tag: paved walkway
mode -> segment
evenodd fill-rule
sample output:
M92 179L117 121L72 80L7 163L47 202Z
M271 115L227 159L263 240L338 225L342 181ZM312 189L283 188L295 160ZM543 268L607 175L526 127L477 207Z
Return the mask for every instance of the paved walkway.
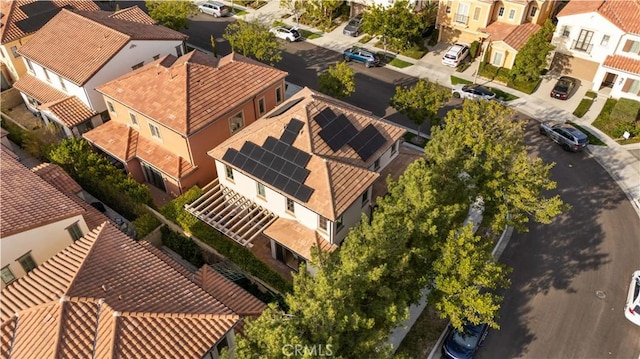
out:
M590 83L582 83L574 95L567 101L554 100L548 96L549 90L553 85L554 79L544 79L538 90L534 94L529 95L483 79L478 79L479 82L518 96L517 100L511 101L508 105L537 120L561 120L572 121L587 129L608 145L606 147L590 145L589 150L592 156L605 168L626 194L640 217L640 143L622 146L591 125L604 105L606 97L599 96L591 108L583 118L578 118L571 114L591 85ZM447 47L441 44L418 61L398 54L396 58L415 64L404 69L386 65L393 70L409 75L430 80L451 87L450 75L473 81L477 67L477 62L461 73L440 64L442 53ZM342 24L329 33L323 33L321 37L307 41L312 44L340 52L353 44L379 51L374 45L375 40L363 45L356 41L362 37L354 38L342 34L342 30L346 24ZM281 19L287 12L279 7L279 1L269 1L268 4L257 10L247 9L248 14L243 16L249 20L258 20L269 24L278 19L290 25L295 25L293 17ZM302 25L299 27L320 34L319 30Z

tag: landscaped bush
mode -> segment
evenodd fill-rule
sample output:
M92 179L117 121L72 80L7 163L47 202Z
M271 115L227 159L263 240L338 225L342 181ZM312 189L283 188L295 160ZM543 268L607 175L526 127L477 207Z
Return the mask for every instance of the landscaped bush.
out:
M581 118L583 117L590 108L593 102L593 100L588 98L583 98L579 104L576 108L573 113L576 117Z
M183 236L165 227L161 228L162 236L162 240L164 245L181 256L184 259L198 268L202 267L205 263L201 248L191 239Z
M470 55L472 60L476 58L478 56L480 47L480 43L477 41L473 41L470 46Z
M505 83L505 84L509 82L509 70L505 68L500 68L487 63L482 63L478 72L479 76L493 80Z
M623 135L625 131L629 132L632 138L636 141L640 134L640 121L639 117L640 105L637 101L626 99L614 100L616 99L608 99L599 115L593 123L593 125L614 139L620 139Z
M429 50L425 47L421 45L416 44L407 50L403 51L401 54L414 59L420 59L425 56L425 55L428 51Z
M251 252L246 248L241 246L218 231L194 217L184 209L184 205L192 202L202 194L202 190L195 186L179 197L162 207L160 211L166 218L178 224L186 232L191 234L201 241L213 248L219 253L233 262L242 269L267 283L277 290L283 292L287 292L291 290L291 285L287 282L277 273L260 260Z
M536 80L538 81L527 82L523 82L513 81L508 83L508 86L512 88L527 94L531 94L536 90L539 85L541 81L541 79Z
M159 220L152 214L146 211L141 215L137 217L132 223L135 229L137 237L136 238L137 240L141 240L154 230L161 224Z
M439 31L438 29L435 29L431 35L430 40L429 38L428 45L430 46L434 46L438 43Z
M373 38L371 35L367 34L368 35L364 35L360 40L357 41L360 43L366 44L367 43Z
M19 126L9 121L2 119L1 122L1 127L8 131L8 138L13 142L19 146L22 147L25 140L29 135L30 133Z

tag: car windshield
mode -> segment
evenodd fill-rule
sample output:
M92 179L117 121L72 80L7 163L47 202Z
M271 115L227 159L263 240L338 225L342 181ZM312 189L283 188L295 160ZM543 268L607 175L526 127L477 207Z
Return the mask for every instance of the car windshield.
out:
M469 348L474 348L477 346L479 339L478 333L474 330L470 330L469 328L465 327L463 332L458 331L454 329L453 339L456 343L462 347Z
M568 89L570 85L570 82L566 81L560 81L556 84L555 89L557 91L561 91L566 92Z
M360 24L360 20L356 19L352 19L348 24L348 26L356 27Z
M483 95L490 96L494 95L494 93L489 90L488 89L481 86L477 86L473 88L479 93Z

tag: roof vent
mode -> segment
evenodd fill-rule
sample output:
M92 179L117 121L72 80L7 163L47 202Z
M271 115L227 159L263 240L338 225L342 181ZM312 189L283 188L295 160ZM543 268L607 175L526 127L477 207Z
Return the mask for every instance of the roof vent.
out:
M106 292L107 290L107 288L105 284L104 284L101 286L102 290Z

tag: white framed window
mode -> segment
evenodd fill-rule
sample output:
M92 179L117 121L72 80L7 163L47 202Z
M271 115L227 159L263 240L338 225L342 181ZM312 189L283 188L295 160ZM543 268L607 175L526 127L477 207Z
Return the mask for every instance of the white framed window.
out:
M61 87L65 92L67 89L65 83L62 77L58 75L58 76L59 83Z
M17 50L17 46L12 46L10 49L14 58L17 58L21 56L18 52Z
M469 4L464 3L460 3L459 2L457 11L454 17L454 21L457 23L463 24L467 24L468 22L469 8Z
M605 47L609 45L608 44L610 40L610 35L603 35L600 45Z
M481 13L481 8L479 7L475 7L474 11L473 18L474 21L478 21Z
M376 171L380 168L380 160L378 159L376 159L374 163L373 169Z
M362 206L363 208L369 201L369 189L365 190L361 196L361 200Z
M397 147L397 142L393 142L395 143L392 143L391 150L391 154L395 154L397 151L398 145Z
M640 42L638 41L632 41L632 43L629 52L636 53L636 54L640 54Z
M501 17L504 15L505 8L504 7L500 7L498 12L498 16Z
M561 32L561 37L568 38L570 35L571 28L570 27L565 25L565 26L562 27Z
M640 80L635 80L629 79L627 80L628 84L625 83L625 85L622 90L624 92L629 93L636 94L640 93Z
M178 57L182 56L184 54L182 45L179 45L175 47L176 52Z
M112 102L108 101L106 101L109 112L111 112L115 114L116 112Z
M495 52L493 57L492 64L494 66L498 67L502 67L503 54L499 52Z
M66 228L66 229L72 238L74 242L81 238L83 235L82 231L78 223L78 221L70 226Z
M151 123L149 123L149 127L151 134L154 138L161 139L161 136L159 128L155 125Z
M130 113L130 119L132 124L136 126L139 126L139 123L138 123L136 115L132 113Z
M44 74L46 78L47 82L51 83L51 81L48 70L45 68L43 68Z
M25 61L30 72L33 73L34 73L34 69L32 64L30 60L29 59L25 59Z
M1 273L2 279L5 284L9 284L15 280L16 278L15 276L11 270L8 265L4 267L3 267L1 271Z
M258 110L260 116L266 112L265 100L264 98L260 98L258 101Z
M229 119L229 120L230 131L232 135L244 127L243 113L241 112L234 116Z
M27 253L21 257L17 260L20 264L24 270L24 271L28 273L29 272L37 267L37 265L35 261L31 255L31 253Z
M511 9L509 12L509 14L508 18L511 20L513 20L514 19L516 14L516 10L515 9Z
M289 198L286 198L286 210L291 213L295 213L295 205L293 200Z
M326 232L328 228L328 219L324 217L319 215L318 220L318 228Z
M135 70L140 68L143 67L144 63L145 62L141 62L139 63L138 63L132 66L132 70Z
M277 87L279 88L276 88L276 103L278 104L282 102L283 100L282 92L282 88L281 87Z
M225 165L225 174L227 179L233 181L234 179L233 169L229 165Z
M262 183L258 182L256 183L257 191L257 195L262 198L265 198L266 196L265 186Z
M535 17L537 13L538 8L534 6L534 7L531 8L530 17Z

